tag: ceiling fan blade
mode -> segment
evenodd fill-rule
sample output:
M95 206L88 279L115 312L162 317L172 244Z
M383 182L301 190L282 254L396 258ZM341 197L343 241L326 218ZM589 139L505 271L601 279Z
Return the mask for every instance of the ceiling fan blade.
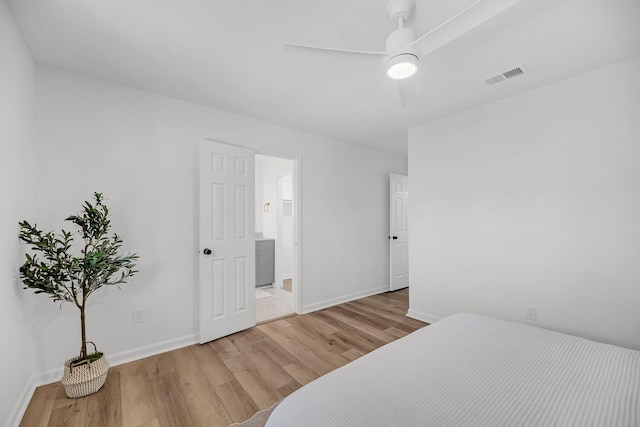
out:
M487 21L518 2L520 0L479 0L455 16L413 42L408 49L422 57L434 51Z
M386 52L380 52L358 51L341 49L337 49L303 45L299 45L284 43L285 52L296 53L314 53L330 55L336 57L343 56L353 58L359 58L371 60L371 59L381 61L386 57Z
M417 88L417 83L415 77L405 79L397 80L399 94L402 105L406 108L417 104L418 99Z

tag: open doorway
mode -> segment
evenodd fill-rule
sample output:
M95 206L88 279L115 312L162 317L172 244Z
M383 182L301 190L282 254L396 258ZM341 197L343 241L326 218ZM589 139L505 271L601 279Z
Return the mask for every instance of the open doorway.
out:
M295 271L297 252L295 246L295 222L294 160L266 155L255 154L255 207L256 259L256 324L290 315L295 313Z

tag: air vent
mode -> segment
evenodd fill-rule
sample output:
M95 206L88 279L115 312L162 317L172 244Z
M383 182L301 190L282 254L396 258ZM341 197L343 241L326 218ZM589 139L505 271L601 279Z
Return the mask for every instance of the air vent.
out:
M525 74L526 70L522 65L511 68L511 69L496 75L486 78L484 81L487 86L491 86L496 84Z

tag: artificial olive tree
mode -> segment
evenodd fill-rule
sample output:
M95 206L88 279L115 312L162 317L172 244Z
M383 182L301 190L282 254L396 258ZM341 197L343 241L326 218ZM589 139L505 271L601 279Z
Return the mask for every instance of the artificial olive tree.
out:
M49 232L45 233L25 221L19 222L20 230L19 239L31 246L33 254L26 253L26 261L20 268L20 277L26 289L34 289L36 294L48 294L54 301L71 302L79 308L81 323L81 351L76 363L88 359L85 320L85 310L88 297L103 286L119 286L136 273L135 262L139 257L135 254L122 255L118 253L122 245L122 239L116 234L109 235L110 228L109 211L103 200L102 193L94 193L95 204L86 201L80 214L70 216L64 220L75 224L83 241L79 246L74 246L74 234L63 229L60 234Z

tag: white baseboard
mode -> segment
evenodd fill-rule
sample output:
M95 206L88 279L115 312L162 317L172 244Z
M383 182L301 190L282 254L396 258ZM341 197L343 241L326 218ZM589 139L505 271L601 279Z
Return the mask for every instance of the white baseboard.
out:
M351 301L357 299L369 296L378 294L389 291L389 285L381 287L367 290L339 297L318 302L310 305L302 306L300 312L297 314L305 314L340 304Z
M198 343L198 335L190 335L149 345L130 350L108 355L108 359L111 366L115 366L148 357L163 353Z
M441 319L440 317L431 315L411 308L410 307L407 313L407 316L430 324L435 323Z
M191 335L141 347L134 349L112 354L107 354L108 361L111 366L115 366L166 352L194 344L198 342L197 335ZM59 381L62 377L64 369L61 365L61 367L32 375L20 396L6 424L6 427L18 427L30 402L37 387Z
M27 382L16 403L9 417L6 422L5 427L18 427L21 421L35 391L36 385L32 377Z
M32 375L31 381L34 385L34 389L40 386L50 384L55 382L61 380L64 372L63 366L60 367Z

